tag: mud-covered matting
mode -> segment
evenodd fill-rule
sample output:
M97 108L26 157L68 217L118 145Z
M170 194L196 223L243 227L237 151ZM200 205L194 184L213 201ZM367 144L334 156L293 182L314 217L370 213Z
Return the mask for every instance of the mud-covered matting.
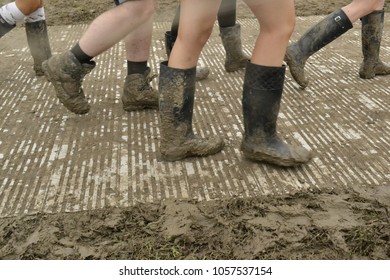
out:
M312 84L305 90L300 90L287 71L284 97L278 124L279 134L289 142L307 147L315 153L314 159L308 164L298 168L284 169L264 164L251 162L241 157L240 146L243 130L241 107L241 95L244 71L229 74L224 71L224 52L217 26L202 54L200 64L209 66L211 71L209 79L197 83L193 126L195 133L201 136L216 134L223 136L227 144L222 153L205 158L194 158L172 163L160 162L158 151L159 128L157 111L151 110L128 113L123 110L120 99L126 72L124 44L120 43L97 58L97 68L85 78L84 89L93 109L86 115L80 116L68 112L56 99L53 87L43 77L35 78L23 28L19 28L1 39L0 92L0 218L38 212L53 213L97 209L110 206L121 207L136 205L140 202L156 202L171 198L202 200L211 200L232 197L252 197L265 194L283 194L309 189L327 189L374 188L389 185L390 177L390 120L389 77L377 77L371 81L358 78L358 69L361 61L360 22L353 29L309 59L306 70ZM50 27L49 32L53 52L58 53L70 49L85 30L86 25ZM152 70L158 72L160 62L166 59L163 36L170 23L156 23L150 63ZM249 54L256 38L258 25L254 19L241 20L244 51ZM390 62L389 20L387 19L382 43L381 56L383 61ZM294 40L309 26L318 21L319 17L298 18ZM157 88L157 79L151 84Z

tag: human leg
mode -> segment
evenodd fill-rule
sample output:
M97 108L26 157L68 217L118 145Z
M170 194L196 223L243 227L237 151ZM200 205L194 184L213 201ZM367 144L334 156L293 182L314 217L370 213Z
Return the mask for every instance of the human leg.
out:
M390 65L387 65L382 62L379 57L383 31L384 25L384 1L377 1L379 5L375 7L375 11L372 12L361 18L362 26L362 50L364 58L359 70L359 74L361 78L368 79L374 78L377 75L390 75Z
M42 0L17 0L4 5L0 9L0 38L2 37L16 26L16 23L23 21L25 17L33 13L43 6Z
M303 88L307 87L308 83L309 82L305 76L304 70L305 64L308 58L319 50L339 37L353 27L353 23L358 19L376 10L379 2L385 3L383 0L354 0L349 4L330 14L308 30L299 40L288 47L285 59L289 67L291 74L298 84Z
M127 1L121 5L110 10L97 17L90 25L72 50L59 55L54 56L44 62L43 67L46 77L51 81L55 88L57 96L66 108L75 113L80 114L84 114L89 111L90 106L86 100L82 88L82 82L84 77L95 67L95 63L91 59L108 49L150 19L154 12L154 5L153 0L140 0L138 1Z
M223 140L219 137L200 138L195 136L192 130L192 120L194 100L196 67L199 56L204 45L210 36L220 2L220 0L199 0L195 1L189 0L182 0L181 4L180 27L177 39L174 45L168 62L163 62L160 67L159 91L160 97L159 102L160 124L160 149L163 160L174 161L193 156L205 156L217 153L223 148Z
M3 36L15 27L17 22L25 21L25 25L28 44L34 61L34 69L37 76L42 76L43 73L41 65L44 60L48 59L51 55L51 51L48 37L43 4L43 0L17 0L0 7L0 37Z
M149 108L158 108L158 92L151 87L150 82L156 76L151 74L151 70L148 66L148 61L150 54L153 26L153 16L151 15L150 19L146 21L135 30L126 36L123 40L125 45L127 64L127 74L123 88L123 92L121 97L124 110L131 111ZM113 0L117 6L124 3L124 0Z
M287 144L278 136L277 129L277 121L283 90L285 71L285 66L282 66L284 55L295 23L294 0L266 0L262 1L252 0L244 0L255 14L261 26L260 32L253 51L251 60L246 67L243 90L242 105L243 105L244 127L245 132L241 146L241 150L246 157L252 160L266 162L282 166L292 166L301 164L307 162L311 157L310 152L302 147L298 147Z
M42 67L43 62L51 57L51 49L48 34L43 1L40 1L41 5L33 12L28 15L25 19L25 27L28 45L32 56L34 61L34 69L37 76L43 76L44 74Z
M240 25L236 23L236 0L222 0L221 5L219 9L218 16L218 21L220 30L220 34L224 48L226 53L225 64L225 68L227 72L233 72L245 67L247 62L250 58L242 51L241 34L241 29Z
M147 62L149 58L153 27L153 17L127 36L124 40L126 51L127 65L128 71L124 86L122 97L123 108L127 111L131 111L149 108L158 108L158 92L151 87L150 84L151 80L156 76L152 74L151 70Z
M171 30L166 32L165 33L165 46L168 60L174 44L178 35L180 16L180 4L179 4L176 9L175 15L171 25ZM197 66L196 71L196 80L202 80L207 78L209 74L209 68L207 67Z

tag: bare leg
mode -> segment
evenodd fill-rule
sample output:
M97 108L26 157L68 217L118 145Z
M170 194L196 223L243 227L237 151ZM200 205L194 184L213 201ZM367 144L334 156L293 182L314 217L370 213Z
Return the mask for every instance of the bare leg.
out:
M288 45L289 39L294 29L295 23L295 14L294 1L290 0L286 1L264 0L260 1L254 0L245 0L245 1L258 19L260 26L260 33L256 42L252 55L251 62L255 64L269 66L282 66L284 57Z
M154 5L153 0L142 0L140 1L128 1L102 14L93 21L81 38L79 42L80 48L87 54L92 57L94 57L103 52L118 42L126 36L135 30L144 23L150 19L154 12Z
M195 1L189 0L181 0L180 26L178 36L171 53L168 66L181 69L187 69L195 67L199 58L202 48L206 43L212 31L213 25L214 24L221 0L199 0Z
M39 0L16 0L15 2L17 6L21 11L26 16L32 13L38 9L39 8L43 7L43 1Z

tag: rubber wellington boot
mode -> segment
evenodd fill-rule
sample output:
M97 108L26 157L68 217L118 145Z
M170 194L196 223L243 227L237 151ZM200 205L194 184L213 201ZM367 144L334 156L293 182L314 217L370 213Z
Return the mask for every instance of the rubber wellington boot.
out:
M158 92L151 87L150 84L151 80L156 77L156 75L152 75L149 66L144 74L132 74L127 76L125 81L123 94L122 99L123 107L125 111L132 111L150 108L158 108Z
M245 131L241 147L243 154L248 158L255 161L260 161L286 167L299 165L308 162L311 157L311 153L303 147L292 146L285 143L277 136L277 119L282 96L285 73L285 66L281 67L269 67L256 65L249 62L247 63L244 81L242 104L243 108L244 126Z
M340 36L353 27L352 23L346 15L343 10L339 9L329 15L312 27L296 42L290 45L287 49L285 60L289 67L292 76L301 88L306 88L309 82L305 76L304 69L307 59L313 54Z
M385 64L380 60L379 55L383 31L384 21L384 9L379 11L375 11L365 16L361 19L362 25L362 48L364 60L360 67L359 74L361 78L368 79L374 78L377 75L390 75L390 66Z
M168 31L166 32L165 33L165 43L166 51L168 59L169 59L170 54L174 44L176 40L176 36L175 36L170 32L172 31ZM207 78L209 74L209 68L207 67L202 67L198 66L197 68L196 66L196 80L198 81L203 80Z
M34 69L37 76L43 76L44 74L42 67L43 62L51 57L51 50L48 35L46 21L42 19L41 21L31 22L26 22L25 27L29 48L34 61Z
M9 24L8 22L4 20L4 19L0 14L0 38L2 37L10 31L16 26L15 24L13 25Z
M231 27L220 27L220 34L225 51L226 51L225 68L227 72L233 72L246 67L247 62L250 58L245 54L244 54L242 50L241 35L241 28L239 24L237 24Z
M214 136L207 138L200 138L194 135L192 129L192 121L195 87L195 81L196 69L195 68L185 70L168 67L166 61L160 64L159 93L160 135L161 133L160 148L162 159L168 161L174 161L193 156L207 156L217 153L222 150L224 143L222 139L218 136Z
M90 110L90 106L87 101L82 88L82 82L85 75L92 71L95 66L95 62L91 61L88 63L81 64L76 58L72 52L68 51L60 55L56 55L43 62L42 66L46 77L53 85L56 91L56 94L61 103L69 110L77 114L85 114Z

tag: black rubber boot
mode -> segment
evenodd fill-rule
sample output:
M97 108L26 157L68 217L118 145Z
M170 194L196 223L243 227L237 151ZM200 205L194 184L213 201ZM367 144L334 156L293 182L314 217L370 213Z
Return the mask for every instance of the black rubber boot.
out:
M285 74L285 66L281 67L269 67L256 65L249 62L246 68L244 83L242 104L243 106L244 126L245 132L241 147L243 154L248 158L255 161L260 161L282 166L296 166L308 162L311 157L311 153L302 147L291 146L283 142L277 135L277 121L283 89Z
M241 34L241 29L239 23L231 27L220 27L220 34L224 48L226 53L225 66L225 70L228 72L233 72L246 67L247 62L250 58L244 53L242 49Z
M380 60L379 55L383 31L384 21L384 10L379 11L375 11L365 16L361 19L362 25L362 47L363 55L364 59L361 65L359 72L360 77L366 79L371 79L378 75L390 75L390 66L385 64Z
M287 49L285 60L289 67L291 73L296 82L303 88L307 87L308 81L305 76L304 69L306 61L310 56L337 38L353 27L353 25L342 9L339 9L329 15L312 27L296 42L290 45Z
M0 14L0 38L2 37L14 28L17 25L12 25L6 22Z
M41 21L31 22L26 22L25 27L29 48L34 61L34 69L37 76L43 76L44 74L42 67L43 62L51 57L51 50L48 35L46 21L42 19Z
M199 138L194 135L192 129L192 121L195 87L195 80L196 68L189 69L185 70L172 68L167 66L167 62L160 63L159 94L160 134L161 135L160 146L161 155L163 160L174 161L193 156L208 156L220 152L224 145L223 139L218 136L214 136L207 138Z
M168 31L166 32L165 33L165 43L166 51L168 59L169 59L170 54L174 44L176 40L176 36L175 36L170 32L172 31ZM196 80L198 81L203 80L207 78L209 74L209 71L208 67L197 67L196 70Z

